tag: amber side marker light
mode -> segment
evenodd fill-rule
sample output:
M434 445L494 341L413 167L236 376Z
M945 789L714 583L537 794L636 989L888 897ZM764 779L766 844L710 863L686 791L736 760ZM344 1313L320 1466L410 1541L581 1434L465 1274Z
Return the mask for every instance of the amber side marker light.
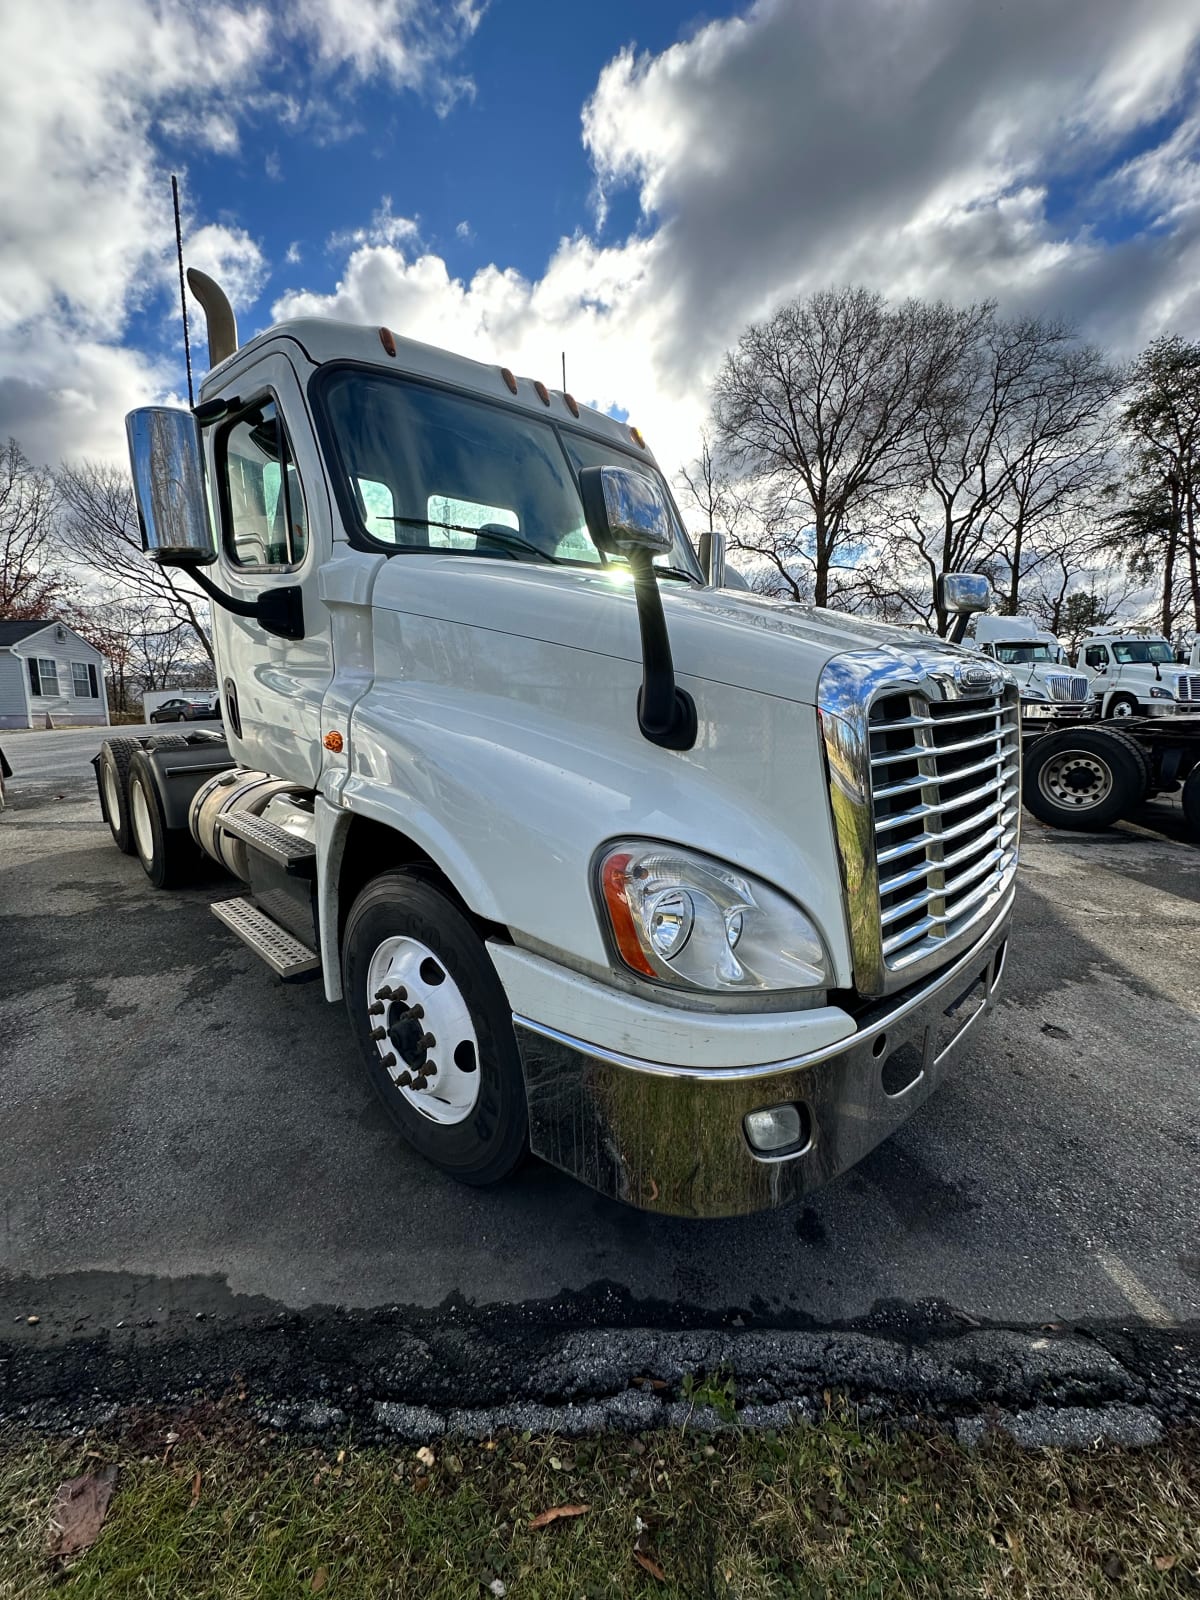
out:
M343 735L337 731L330 731L324 735L323 742L325 748L334 753L339 753L343 751L344 745Z
M603 865L601 876L601 886L619 954L629 967L649 977L657 976L640 943L627 898L626 870L633 856L623 853L608 858Z
M396 348L395 339L391 331L385 327L380 327L378 331L381 344L388 356L391 357L396 357Z

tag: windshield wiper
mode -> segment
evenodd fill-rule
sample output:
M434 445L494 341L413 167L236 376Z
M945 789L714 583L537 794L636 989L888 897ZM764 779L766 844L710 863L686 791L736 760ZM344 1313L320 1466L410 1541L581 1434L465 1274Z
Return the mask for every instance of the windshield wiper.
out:
M477 541L526 550L540 559L549 563L557 563L559 558L548 553L513 530L499 524L486 524L480 527L461 525L429 519L422 519L399 515L386 515L378 518L409 526L442 529L476 536Z

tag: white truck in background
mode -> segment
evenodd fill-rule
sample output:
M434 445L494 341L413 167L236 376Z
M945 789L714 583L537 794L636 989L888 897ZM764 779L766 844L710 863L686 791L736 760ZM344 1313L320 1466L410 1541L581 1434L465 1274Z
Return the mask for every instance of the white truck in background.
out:
M973 643L978 650L1004 666L1017 683L1023 721L1050 725L1076 719L1087 711L1091 687L1088 675L1071 669L1060 641L1029 616L999 616L988 614L975 617Z
M903 1123L933 1089L997 992L1004 964L1018 856L1020 735L1016 688L1006 670L941 640L724 588L720 535L693 552L664 479L639 432L540 383L375 329L307 319L276 326L238 350L232 314L218 286L193 271L189 278L208 315L211 367L194 412L152 407L127 423L144 542L153 559L184 567L211 598L225 732L106 742L95 761L102 806L116 840L161 888L185 880L205 853L246 886L212 909L283 980L315 978L345 1007L369 1083L401 1136L444 1171L476 1185L503 1179L529 1150L607 1194L646 1209L692 1216L732 1215L779 1204L837 1176ZM962 618L989 602L982 579L949 574L941 599Z
M1200 712L1200 667L1177 664L1174 648L1166 638L1107 629L1084 637L1078 648L1077 662L1091 679L1091 697L1097 702L1101 719L1173 715L1179 712Z

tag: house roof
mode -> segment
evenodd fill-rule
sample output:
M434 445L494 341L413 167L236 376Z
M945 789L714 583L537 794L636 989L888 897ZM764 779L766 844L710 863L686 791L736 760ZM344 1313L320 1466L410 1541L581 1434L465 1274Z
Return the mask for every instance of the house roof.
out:
M33 634L51 626L55 618L35 619L37 620L13 621L0 620L0 648L10 646Z

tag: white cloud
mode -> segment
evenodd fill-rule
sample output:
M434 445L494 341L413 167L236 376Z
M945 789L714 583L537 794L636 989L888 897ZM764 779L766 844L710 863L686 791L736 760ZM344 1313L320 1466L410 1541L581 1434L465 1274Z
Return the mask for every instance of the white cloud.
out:
M473 231L468 221L464 220L456 224L455 233L460 240L467 241L472 240L474 236Z
M289 245L285 254L285 262L290 265L300 264L302 257L302 249L299 241L292 241Z
M450 96L445 63L478 22L475 9L457 4L432 21L416 0L324 0L297 7L274 0L42 0L8 10L0 59L0 112L5 134L0 186L0 436L15 432L32 455L46 460L67 452L121 456L123 410L153 393L162 378L155 364L123 347L131 315L172 280L174 252L168 174L157 151L161 133L223 155L237 150L240 122L248 109L288 124L302 121L330 139L344 123L320 95L287 97L263 87L263 68L278 63L281 37L308 44L322 73L386 78L397 87L430 90L440 105ZM258 294L266 272L258 246L235 222L209 223L197 219L188 236L189 260L219 274L244 305Z
M396 216L392 211L392 199L386 195L366 226L330 234L326 248L332 252L351 250L364 245L379 246L399 246L413 243L419 239L419 226L416 219Z

